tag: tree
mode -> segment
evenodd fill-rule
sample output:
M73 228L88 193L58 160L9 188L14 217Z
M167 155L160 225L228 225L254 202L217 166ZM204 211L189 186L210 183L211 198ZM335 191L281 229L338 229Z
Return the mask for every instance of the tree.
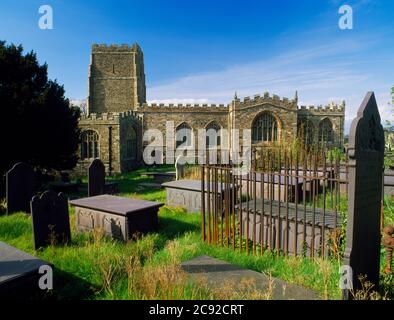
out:
M392 103L393 106L394 104L394 85L391 89Z
M0 160L0 171L2 175L15 163L21 161L29 163L37 168L60 170L66 170L74 168L78 159L76 153L79 142L78 120L80 115L78 108L70 107L69 100L65 98L64 88L56 82L48 79L47 70L47 64L40 65L34 52L23 54L23 46L7 45L5 41L0 41L0 110L1 114L0 137L0 142L2 149Z

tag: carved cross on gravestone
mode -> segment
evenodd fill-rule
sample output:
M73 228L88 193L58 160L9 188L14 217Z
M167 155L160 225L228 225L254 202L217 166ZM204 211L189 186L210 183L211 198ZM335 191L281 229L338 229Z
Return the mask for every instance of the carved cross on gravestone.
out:
M23 163L17 163L7 172L6 177L6 190L7 210L7 214L9 214L20 211L26 212L30 212L30 202L35 193L36 183L36 179L35 172L31 166L27 164Z
M348 272L341 276L347 278L343 291L343 299L352 299L362 285L361 276L366 278L362 281L367 281L374 285L372 291L377 291L379 283L380 257L380 229L383 163L384 157L384 134L376 101L373 92L368 92L358 111L357 116L352 123L349 136L349 180L347 238L343 264L347 267Z
M63 244L68 243L71 239L68 205L68 199L61 193L57 194L52 191L47 191L40 196L34 196L31 202L31 207L33 227L34 247L36 251L39 247L44 247L51 244Z
M104 194L105 192L105 167L103 163L100 159L94 159L90 165L88 169L88 196L90 197Z

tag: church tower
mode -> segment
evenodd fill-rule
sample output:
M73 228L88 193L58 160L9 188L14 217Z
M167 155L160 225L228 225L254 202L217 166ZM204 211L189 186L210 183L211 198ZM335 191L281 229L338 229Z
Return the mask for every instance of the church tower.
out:
M121 112L133 110L139 105L146 102L146 93L143 52L137 43L131 46L125 45L99 45L95 44L92 46L91 59L89 69L89 79L88 114L93 113Z

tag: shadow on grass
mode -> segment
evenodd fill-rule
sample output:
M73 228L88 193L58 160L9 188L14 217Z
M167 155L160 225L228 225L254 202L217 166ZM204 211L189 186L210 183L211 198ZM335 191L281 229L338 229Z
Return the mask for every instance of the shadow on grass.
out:
M185 234L190 232L194 232L201 231L201 227L200 226L196 224L183 221L170 217L160 217L159 222L159 233L164 235L167 240L172 240Z
M66 299L70 300L83 299L89 299L94 297L95 290L90 283L82 279L58 269L54 268L54 275L53 290L41 290L38 285L41 275L37 274L30 274L14 281L11 281L0 286L0 296L2 299L13 300L55 300Z
M72 274L59 269L55 268L54 273L54 277L53 292L45 297L47 299L54 299L59 300L63 299L70 300L93 299L98 289L96 288L89 282Z

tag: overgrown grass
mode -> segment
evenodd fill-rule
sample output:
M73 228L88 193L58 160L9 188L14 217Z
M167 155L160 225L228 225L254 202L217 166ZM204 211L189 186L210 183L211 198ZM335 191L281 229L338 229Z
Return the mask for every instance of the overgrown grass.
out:
M247 268L266 273L279 278L314 289L320 293L323 298L339 298L339 293L336 285L338 280L336 263L319 260L313 261L307 259L278 257L268 251L262 256L247 256L243 253L235 252L231 249L209 246L201 241L200 226L200 218L198 214L189 214L180 209L163 207L160 212L160 232L147 235L138 240L124 244L104 237L99 231L92 233L75 233L73 214L72 216L72 242L70 246L58 247L52 246L34 252L32 241L31 218L23 213L0 217L0 239L27 252L38 256L56 266L59 282L55 284L53 294L47 298L88 299L213 299L222 298L221 293L226 292L226 298L246 298L261 297L255 294L240 297L238 292L229 288L221 290L213 290L205 283L192 283L180 269L180 263L199 255L209 255ZM234 296L227 294L233 291Z
M339 274L338 275L339 262L335 260L309 259L279 256L266 251L264 255L249 255L227 248L211 246L201 241L201 215L186 213L183 209L164 206L159 213L159 232L148 234L137 240L123 243L105 237L100 230L90 233L76 233L73 208L69 208L72 230L72 243L67 246L54 246L34 251L32 237L31 217L22 213L6 216L0 216L0 240L39 257L53 264L56 268L56 280L53 292L46 297L50 299L200 299L264 299L270 295L253 289L253 284L247 284L249 290L242 293L234 290L231 284L225 283L222 287L213 289L203 281L192 281L180 270L180 263L200 255L208 255L294 283L316 290L323 299L340 299L340 292L338 288ZM143 177L139 174L145 170L138 170L132 173L110 178L119 181L121 196L142 198L148 200L165 201L165 191L139 186L140 182L149 182L150 178ZM387 279L388 286L392 283Z

